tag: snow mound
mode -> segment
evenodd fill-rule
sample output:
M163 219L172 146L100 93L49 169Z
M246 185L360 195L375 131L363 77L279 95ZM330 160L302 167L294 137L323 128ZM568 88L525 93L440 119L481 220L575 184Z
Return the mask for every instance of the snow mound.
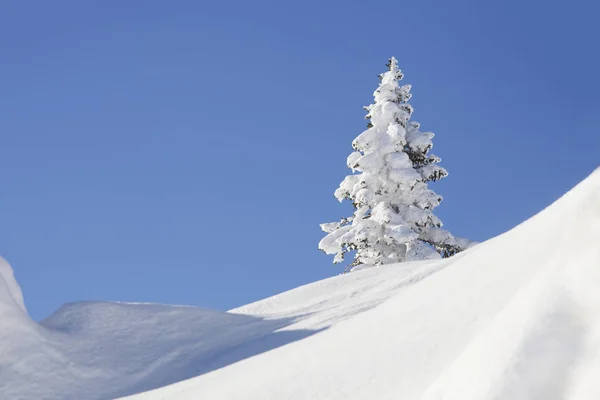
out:
M14 304L23 311L25 311L25 307L22 292L14 277L12 268L4 258L0 257L0 306L5 307L9 307Z
M136 303L80 302L65 305L39 325L29 319L1 320L2 344L0 350L0 393L2 398L19 399L62 399L66 400L109 399L151 389L192 377L252 355L256 345L243 352L236 350L241 344L267 338L285 343L274 331L287 323L280 320L267 321L256 317L191 307ZM6 332L12 334L5 340Z
M83 302L67 304L38 325L21 311L22 320L0 321L0 333L12 332L10 339L0 342L7 345L0 348L0 365L7 365L6 369L0 369L0 393L12 399L27 400L31 399L92 400L108 399L153 389L212 371L315 334L340 321L381 304L401 287L428 276L437 269L434 264L412 263L360 274L350 274L321 281L227 312L180 306L138 303Z
M600 169L545 210L508 232L449 259L418 266L437 271L419 279L393 278L394 266L379 271L398 284L392 295L378 305L363 310L317 334L189 380L135 396L130 400L240 399L382 400L401 399L449 400L546 399L596 400L600 397L600 279ZM308 304L304 312L318 308L334 280L355 279L353 291L361 292L365 287L359 279L372 271L359 271L353 278L339 277L325 284L320 282L254 305L273 314L301 308L296 302ZM376 290L366 297L379 298ZM336 309L330 309L318 312L335 313Z
M245 341L270 334L281 325L283 321L266 321L254 317L191 307L136 303L83 302L66 305L40 324L49 331L65 359L70 361L71 376L67 377L70 386L67 390L71 399L104 399L151 389L191 377L236 360L233 349ZM66 399L64 392L54 398ZM66 389L58 387L54 391L58 393Z
M21 290L14 278L12 267L0 256L0 397L10 399L20 399L21 386L26 382L28 369L34 368L39 360L38 354L29 350L38 347L43 339L39 327L28 315L25 309ZM53 357L50 351L47 358ZM35 386L35 382L31 382L31 386Z

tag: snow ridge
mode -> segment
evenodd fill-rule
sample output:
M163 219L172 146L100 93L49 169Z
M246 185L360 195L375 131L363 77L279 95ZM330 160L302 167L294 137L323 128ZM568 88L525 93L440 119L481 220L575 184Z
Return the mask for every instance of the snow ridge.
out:
M600 299L597 288L600 283L600 248L596 245L600 233L600 169L542 212L508 232L449 259L433 274L399 290L378 306L357 314L316 335L196 378L130 398L137 400L210 398L215 399L247 398L266 399L363 399L452 400L549 399L594 400L600 397L600 384L597 379L600 363Z
M0 257L0 305L5 305L8 303L14 302L20 309L24 311L26 310L22 292L14 277L14 274L12 268L4 258Z

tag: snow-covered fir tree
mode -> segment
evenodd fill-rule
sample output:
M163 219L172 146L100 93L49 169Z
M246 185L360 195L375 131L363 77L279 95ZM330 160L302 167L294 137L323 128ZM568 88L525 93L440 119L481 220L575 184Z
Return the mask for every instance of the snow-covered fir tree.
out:
M347 198L354 205L354 215L337 222L321 224L321 228L328 234L319 244L319 248L328 254L335 254L334 263L342 262L347 252L356 252L351 266L362 265L377 265L414 260L447 257L468 247L472 242L465 239L456 238L446 230L441 229L442 221L432 213L443 198L428 188L428 182L436 181L448 175L447 171L438 165L440 158L430 153L434 133L421 131L419 123L410 120L413 110L409 102L411 86L398 84L404 78L395 58L391 58L387 65L388 71L380 75L380 85L374 93L374 103L366 107L368 123L368 128L353 141L352 145L355 151L347 158L347 165L354 173L346 177L335 192L335 196L340 202Z

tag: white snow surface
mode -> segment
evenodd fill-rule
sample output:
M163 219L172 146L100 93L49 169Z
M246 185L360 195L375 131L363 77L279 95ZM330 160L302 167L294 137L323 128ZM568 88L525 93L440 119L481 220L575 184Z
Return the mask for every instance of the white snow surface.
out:
M2 314L5 310L9 310L13 308L20 309L26 311L23 297L21 290L14 277L12 268L4 258L0 257L0 305Z
M126 398L130 400L244 399L377 400L498 400L553 399L592 400L600 399L600 269L600 169L548 208L510 231L448 259L397 264L361 270L310 284L228 312L148 304L104 303L76 303L65 306L39 325L28 317L10 267L3 261L0 266L0 399L107 399L155 388Z

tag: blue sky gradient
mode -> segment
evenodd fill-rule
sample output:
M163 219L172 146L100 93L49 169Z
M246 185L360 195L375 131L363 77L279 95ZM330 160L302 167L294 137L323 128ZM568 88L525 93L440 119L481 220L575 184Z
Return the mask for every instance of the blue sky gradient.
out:
M551 203L600 164L600 58L597 51L599 6L592 2L416 2L378 1L229 2L165 1L124 2L32 1L3 3L0 7L0 110L0 253L13 265L31 315L40 320L65 302L80 300L147 301L228 309L343 271L316 247L322 235L317 224L348 215L349 207L336 202L332 193L348 171L344 165L352 139L365 129L363 105L369 104L386 60L394 54L413 89L414 119L436 134L434 150L451 176L430 186L445 198L437 213L453 233L481 241L502 233Z

